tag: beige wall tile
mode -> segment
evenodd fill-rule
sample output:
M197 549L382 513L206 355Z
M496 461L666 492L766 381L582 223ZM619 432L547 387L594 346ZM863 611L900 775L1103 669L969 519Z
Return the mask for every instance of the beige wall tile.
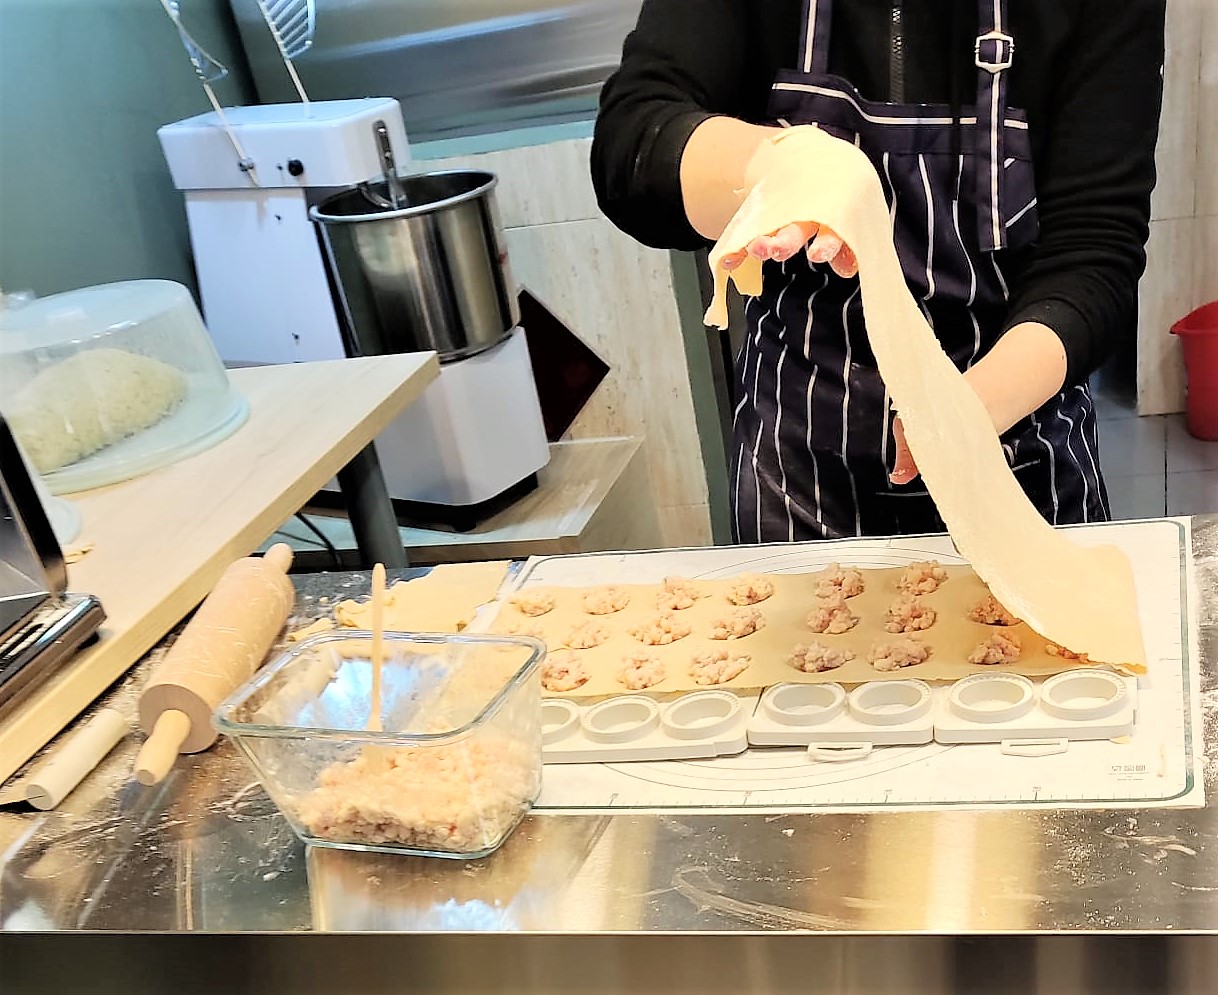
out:
M1158 178L1152 201L1152 219L1192 217L1194 211L1197 171L1199 87L1203 7L1210 6L1207 0L1168 0L1167 7L1163 108L1160 121L1160 134L1156 159Z
M644 438L652 480L652 499L657 508L703 508L685 517L698 519L696 525L676 514L661 522L681 523L682 534L710 535L705 472L694 419L687 364L672 286L668 254L642 247L602 219L512 229L506 234L512 266L518 281L546 304L610 364L611 372L573 427L571 437L584 438L612 435L636 435ZM666 533L666 543L676 541Z
M1144 415L1182 411L1184 402L1184 375L1179 343L1169 332L1171 325L1191 309L1195 301L1195 221L1190 218L1152 222L1148 248L1148 268L1139 288L1140 316L1138 339L1138 413Z
M429 171L449 169L484 169L496 174L500 181L496 196L503 226L508 228L596 218L600 216L591 182L589 170L591 138L585 138L418 163Z
M668 547L697 547L711 545L712 541L708 507L705 503L696 505L667 507L659 508L660 530Z
M1218 215L1197 218L1194 223L1194 295L1190 303L1195 307L1218 299Z
M1197 130L1198 162L1196 201L1196 213L1200 216L1218 215L1218 3L1213 0L1193 0L1203 7L1200 35L1201 41L1198 132Z

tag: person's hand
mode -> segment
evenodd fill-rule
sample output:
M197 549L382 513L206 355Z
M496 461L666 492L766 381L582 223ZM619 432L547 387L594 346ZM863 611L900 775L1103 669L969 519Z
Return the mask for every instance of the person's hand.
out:
M803 248L810 263L829 263L834 272L844 278L851 278L858 273L858 261L851 249L829 228L812 223L798 222L789 225L768 236L756 238L743 250L725 257L722 264L727 271L737 268L749 255L763 261L787 261Z
M900 417L895 417L893 421L893 430L896 449L895 456L894 468L889 478L893 484L902 485L910 483L918 476L918 469L906 441L902 423Z

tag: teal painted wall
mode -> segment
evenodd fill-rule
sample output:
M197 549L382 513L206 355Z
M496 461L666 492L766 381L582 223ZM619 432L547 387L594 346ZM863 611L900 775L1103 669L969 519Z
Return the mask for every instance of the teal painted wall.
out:
M0 287L7 291L33 289L39 296L99 283L136 278L165 278L194 286L182 196L174 189L155 134L158 126L211 109L159 0L0 0ZM181 0L182 19L193 35L232 71L216 88L224 104L251 103L253 95L226 0Z

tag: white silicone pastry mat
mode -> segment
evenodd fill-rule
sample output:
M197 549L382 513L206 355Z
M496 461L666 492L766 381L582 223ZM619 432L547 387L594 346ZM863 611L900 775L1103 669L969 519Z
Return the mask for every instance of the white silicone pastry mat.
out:
M1080 527L1070 531L1080 542L1118 545L1130 556L1135 568L1150 673L1140 679L1136 733L1126 741L1073 742L1065 754L1034 758L1005 756L998 745L881 747L865 758L830 764L811 762L802 749L752 749L738 756L704 761L547 765L538 808L543 811L629 810L678 811L702 810L727 811L856 810L947 806L1084 807L1190 807L1203 805L1197 638L1191 619L1191 537L1187 521L1164 520ZM948 538L935 536L750 547L727 547L545 558L531 561L517 578L517 588L659 582L667 575L717 579L746 571L782 574L820 570L833 562L860 567L893 567L934 557L944 564L960 563Z

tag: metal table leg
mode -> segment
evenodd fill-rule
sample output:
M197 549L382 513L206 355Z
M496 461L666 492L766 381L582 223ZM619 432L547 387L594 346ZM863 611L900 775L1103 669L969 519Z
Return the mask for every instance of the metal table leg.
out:
M365 567L380 561L388 568L405 568L408 563L390 498L374 445L370 443L336 474L354 533L359 553Z

